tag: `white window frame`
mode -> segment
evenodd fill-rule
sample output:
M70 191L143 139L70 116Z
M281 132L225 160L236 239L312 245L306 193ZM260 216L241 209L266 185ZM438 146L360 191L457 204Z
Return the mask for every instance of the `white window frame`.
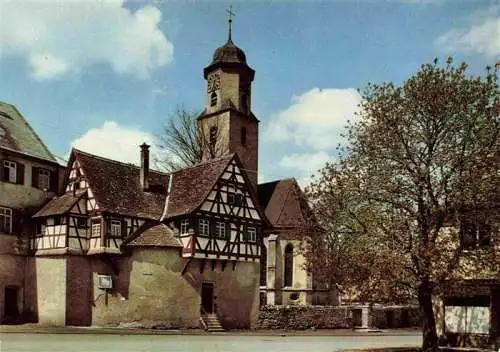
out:
M0 225L2 229L5 233L12 233L12 209L5 207L0 207Z
M3 164L4 168L8 168L9 170L8 180L5 180L12 183L16 183L17 181L17 163L13 161L5 160L4 159Z
M121 237L122 235L122 224L120 220L113 220L112 218L110 226L110 236L115 237Z
M216 222L215 227L215 235L217 238L224 239L226 238L226 224L223 222Z
M38 175L38 188L44 190L49 190L50 188L50 171L46 169L40 168L39 167L37 171Z
M92 237L97 237L97 235L101 236L102 232L101 223L101 221L96 221L91 223L91 229ZM98 233L98 234L96 233L97 231Z
M189 220L183 219L185 220L181 220L180 225L180 234L187 234L189 230Z
M199 223L198 221L199 227L199 233L200 235L209 236L210 234L210 221L207 219L199 219Z
M257 242L257 229L254 227L248 227L247 230L247 238L249 242Z

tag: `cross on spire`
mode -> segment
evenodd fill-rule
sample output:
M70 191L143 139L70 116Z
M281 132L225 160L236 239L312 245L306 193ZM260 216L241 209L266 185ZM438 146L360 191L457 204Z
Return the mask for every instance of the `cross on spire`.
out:
M235 14L232 10L232 6L231 4L227 10L226 8L226 11L228 15L229 30L228 35L228 42L232 42L232 17L236 15Z

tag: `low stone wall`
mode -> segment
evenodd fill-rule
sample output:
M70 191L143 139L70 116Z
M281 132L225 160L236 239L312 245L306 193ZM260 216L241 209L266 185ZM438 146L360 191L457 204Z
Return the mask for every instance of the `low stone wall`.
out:
M261 307L256 320L252 326L255 329L278 329L301 330L312 328L323 329L332 329L353 328L356 324L361 328L361 314L358 318L359 322L355 323L356 315L354 311L360 311L363 309L368 309L368 326L364 327L384 329L397 328L420 327L422 321L419 308L415 306L374 306L370 309L366 306L306 306L302 305L292 306L279 306L267 305Z
M374 306L371 311L370 316L370 327L382 329L400 328L417 327L422 326L421 312L418 306Z
M256 321L252 327L256 329L278 329L301 330L312 328L325 329L331 329L350 328L349 308L344 306L269 306L261 307Z

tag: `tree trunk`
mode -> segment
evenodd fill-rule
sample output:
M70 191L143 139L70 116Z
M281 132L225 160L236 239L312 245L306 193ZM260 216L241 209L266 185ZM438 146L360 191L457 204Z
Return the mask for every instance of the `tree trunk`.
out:
M432 295L431 297L432 289L430 283L428 279L421 282L418 288L418 299L424 322L423 323L423 343L422 347L423 351L428 352L433 352L438 350L438 343L435 318L432 303Z

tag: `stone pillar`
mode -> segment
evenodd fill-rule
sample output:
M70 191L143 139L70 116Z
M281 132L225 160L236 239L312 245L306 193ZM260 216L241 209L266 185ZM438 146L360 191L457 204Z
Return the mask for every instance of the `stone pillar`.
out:
M370 323L371 307L369 306L364 306L360 309L362 309L361 326L361 328L366 329L370 327Z
M272 234L268 237L267 260L267 266L266 270L267 280L267 305L276 305L276 264L278 244L278 235Z

